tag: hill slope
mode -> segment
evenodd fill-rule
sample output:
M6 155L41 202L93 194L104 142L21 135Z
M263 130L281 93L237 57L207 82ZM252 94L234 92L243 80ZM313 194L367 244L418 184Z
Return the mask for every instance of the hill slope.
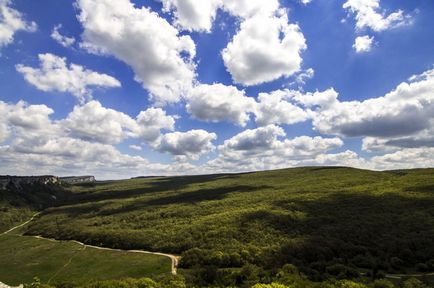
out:
M0 189L0 233L7 231L10 228L29 219L36 211L62 203L67 199L69 192L64 190L60 185L45 185L41 183L35 183L33 184L22 184L20 187L10 186L5 190Z
M47 209L37 221L32 223L27 233L61 239L76 239L86 243L116 248L147 250L183 254L181 265L185 268L210 266L224 268L254 265L266 273L273 273L285 264L291 263L312 279L319 280L332 277L349 278L358 276L360 271L376 275L380 271L386 273L434 270L434 169L378 172L345 168L316 167L291 169L234 175L219 175L139 179L98 183L93 186L73 186L69 192L73 194L68 205Z

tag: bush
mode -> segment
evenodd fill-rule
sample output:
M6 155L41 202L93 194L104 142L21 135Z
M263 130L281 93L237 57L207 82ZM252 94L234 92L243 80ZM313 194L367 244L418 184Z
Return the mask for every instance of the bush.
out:
M251 287L254 288L291 288L293 287L283 285L283 284L276 283L273 283L269 284L257 284Z
M394 288L395 286L389 281L385 279L377 279L379 280L375 280L370 286L370 287L375 288Z
M424 283L419 280L415 278L411 278L403 282L402 287L403 288L428 288L430 287L424 284Z

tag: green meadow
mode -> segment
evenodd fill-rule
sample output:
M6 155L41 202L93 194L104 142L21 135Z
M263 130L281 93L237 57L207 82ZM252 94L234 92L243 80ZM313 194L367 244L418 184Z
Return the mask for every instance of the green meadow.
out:
M32 282L34 277L38 277L42 283L56 284L65 283L83 284L91 280L119 279L129 277L136 278L149 277L161 274L170 274L171 260L165 257L124 252L99 250L68 241L54 242L49 240L23 236L7 234L0 236L0 278L2 282L11 285L15 285Z

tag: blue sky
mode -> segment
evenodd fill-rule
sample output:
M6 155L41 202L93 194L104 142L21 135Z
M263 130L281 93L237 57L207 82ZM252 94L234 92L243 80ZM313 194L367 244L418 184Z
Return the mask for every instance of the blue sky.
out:
M192 174L247 171L310 165L342 165L379 170L434 166L434 69L434 3L426 0L403 1L377 0L324 1L270 0L241 1L229 0L151 0L147 1L45 0L0 0L0 174L93 174L102 179L146 175Z

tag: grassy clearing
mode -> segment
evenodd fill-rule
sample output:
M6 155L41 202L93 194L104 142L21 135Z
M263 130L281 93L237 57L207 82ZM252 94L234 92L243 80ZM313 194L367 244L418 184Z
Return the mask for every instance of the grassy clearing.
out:
M0 236L0 277L1 281L10 285L17 285L21 283L30 283L35 276L40 278L43 283L71 283L82 284L92 280L117 279L128 277L138 278L148 277L171 272L171 262L168 258L159 256L122 252L99 250L68 241L56 242L30 237L7 234Z

